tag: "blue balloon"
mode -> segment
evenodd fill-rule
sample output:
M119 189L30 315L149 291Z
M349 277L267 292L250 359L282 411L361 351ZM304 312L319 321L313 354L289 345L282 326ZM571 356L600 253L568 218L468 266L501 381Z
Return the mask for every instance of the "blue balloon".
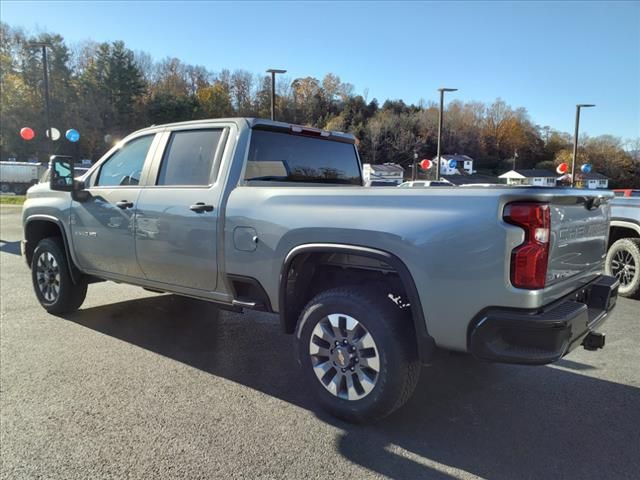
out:
M80 137L80 135L78 131L74 129L70 129L66 131L65 136L69 141L74 143L79 141Z
M592 168L590 164L583 164L581 167L581 172L587 174L591 172Z
M457 166L457 161L453 159L451 160L449 160L449 167L452 168L456 168Z

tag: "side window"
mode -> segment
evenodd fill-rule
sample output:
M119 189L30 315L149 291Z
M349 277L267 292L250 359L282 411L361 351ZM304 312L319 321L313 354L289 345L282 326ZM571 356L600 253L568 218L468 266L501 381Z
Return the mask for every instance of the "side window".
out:
M189 186L206 186L212 184L212 168L222 133L222 129L208 129L206 130L199 130L179 131L172 133L162 160L158 177L157 185Z
M148 135L131 141L126 144L106 161L101 168L96 183L97 186L123 186L138 185L146 156L155 135Z

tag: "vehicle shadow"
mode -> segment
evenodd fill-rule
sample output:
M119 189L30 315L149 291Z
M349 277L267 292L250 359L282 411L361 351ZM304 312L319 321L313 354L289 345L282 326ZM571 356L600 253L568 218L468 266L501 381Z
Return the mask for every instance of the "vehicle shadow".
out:
M336 448L348 460L389 478L454 478L470 474L492 479L549 478L636 478L640 468L640 389L590 377L564 369L588 371L576 362L566 362L563 368L495 365L479 362L468 356L443 354L446 358L424 369L416 393L405 407L377 424L357 426L344 423L320 412L307 390L299 387L302 380L300 372L294 370L291 354L292 337L281 334L276 317L252 312L252 318L219 310L207 303L165 295L80 310L67 318L73 322L179 361L214 375L225 378L312 411L321 419L342 429Z
M20 247L20 241L7 241L0 239L0 252L5 252L10 254L19 255L21 254Z

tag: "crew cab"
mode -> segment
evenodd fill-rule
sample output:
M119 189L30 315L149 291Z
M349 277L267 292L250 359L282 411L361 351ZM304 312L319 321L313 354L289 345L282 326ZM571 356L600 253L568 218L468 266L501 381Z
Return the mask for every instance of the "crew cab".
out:
M81 308L89 283L110 280L213 302L224 309L261 310L278 314L283 333L294 335L298 361L313 395L330 412L349 421L375 420L392 412L409 399L418 379L421 363L429 363L436 348L467 352L487 361L539 365L556 361L578 346L594 349L604 346L604 335L596 331L616 304L618 281L602 273L607 247L611 194L586 190L526 187L464 188L451 187L375 189L363 187L361 164L353 135L259 119L239 118L195 121L150 127L133 133L104 155L83 177L75 180L70 158L52 157L50 182L30 188L23 210L24 235L23 254L32 272L35 295L48 312L61 315Z

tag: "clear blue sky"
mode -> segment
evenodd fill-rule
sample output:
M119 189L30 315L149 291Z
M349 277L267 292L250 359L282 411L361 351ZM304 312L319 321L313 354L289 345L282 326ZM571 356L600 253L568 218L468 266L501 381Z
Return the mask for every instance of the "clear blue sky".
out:
M222 3L165 1L18 2L4 0L1 7L1 21L35 32L48 31L61 34L70 43L91 39L99 41L124 40L130 49L147 51L157 60L170 56L214 70L242 68L259 74L269 67L286 68L290 79L309 75L321 78L328 71L339 75L342 80L354 84L359 94L368 89L368 99L400 98L408 102L436 100L439 85L460 88L451 98L489 102L499 96L514 107L525 106L535 122L572 133L576 103L596 103L597 108L582 113L581 131L594 135L607 133L627 138L640 136L640 2L461 2L457 3L381 2L246 2Z

